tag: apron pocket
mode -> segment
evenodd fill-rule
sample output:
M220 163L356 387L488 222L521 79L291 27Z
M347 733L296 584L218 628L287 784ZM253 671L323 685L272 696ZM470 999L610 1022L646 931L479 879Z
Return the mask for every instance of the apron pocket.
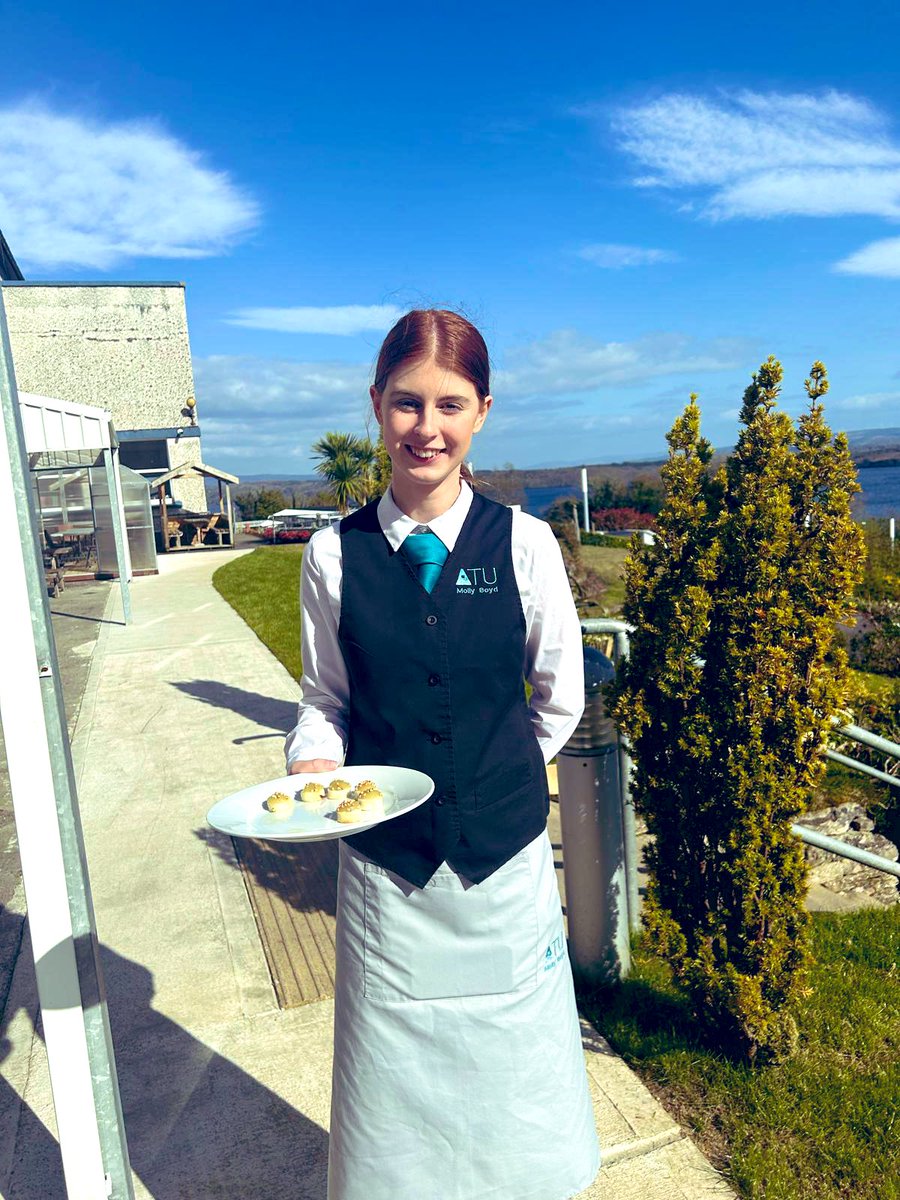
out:
M420 890L393 873L371 862L365 862L365 935L364 996L376 1001L399 1002L506 994L524 986L534 986L536 977L534 948L537 927L530 865L517 857L479 886L466 882L445 866Z

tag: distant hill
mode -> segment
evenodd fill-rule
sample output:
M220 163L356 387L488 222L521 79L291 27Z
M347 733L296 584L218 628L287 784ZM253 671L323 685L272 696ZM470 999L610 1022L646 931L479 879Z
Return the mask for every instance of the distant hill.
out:
M847 434L851 450L855 458L858 454L877 452L890 452L895 455L900 454L900 428L893 428L851 431Z
M526 503L526 489L554 490L561 496L568 494L581 496L581 465L563 466L545 466L523 469L476 470L477 476L487 495L508 503ZM883 429L848 431L847 435L851 454L858 468L900 464L900 426ZM593 487L607 480L623 486L636 479L656 481L665 456L661 453L659 458L605 463L587 464L589 486ZM275 475L243 475L234 496L239 500L241 493L273 487L284 492L288 503L299 506L303 497L322 490L322 480L314 475L293 476ZM720 461L730 453L733 447L717 449L714 462Z
M249 483L260 484L267 486L282 486L286 485L315 482L318 477L312 474L288 476L282 475L275 477L270 474L256 475L240 474L241 484Z
M900 428L888 428L873 430L853 431L847 432L851 453L858 468L877 466L900 465Z

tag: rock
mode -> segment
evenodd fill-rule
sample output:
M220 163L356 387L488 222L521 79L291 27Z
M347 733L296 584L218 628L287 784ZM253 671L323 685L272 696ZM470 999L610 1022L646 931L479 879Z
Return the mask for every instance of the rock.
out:
M805 845L805 856L810 868L810 880L840 894L847 895L867 894L880 904L889 905L900 901L900 880L896 877L808 845ZM825 836L844 841L858 848L896 862L898 858L898 848L889 839L874 831L874 823L860 804L847 803L818 812L805 814L798 819L798 823Z

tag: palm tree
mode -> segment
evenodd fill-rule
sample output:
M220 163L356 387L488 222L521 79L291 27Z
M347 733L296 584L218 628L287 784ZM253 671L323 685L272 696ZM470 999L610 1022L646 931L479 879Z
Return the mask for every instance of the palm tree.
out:
M372 487L376 455L375 448L369 439L346 433L329 432L312 446L312 455L320 460L315 469L328 483L334 501L341 513L348 511L350 501L365 502Z

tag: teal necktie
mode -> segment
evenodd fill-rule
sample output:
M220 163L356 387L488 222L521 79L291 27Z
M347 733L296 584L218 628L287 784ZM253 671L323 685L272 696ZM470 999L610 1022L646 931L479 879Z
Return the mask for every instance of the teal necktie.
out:
M427 592L431 593L438 580L444 563L448 556L448 549L436 534L428 530L423 532L411 534L403 541L403 548L407 557L416 570L420 582Z

